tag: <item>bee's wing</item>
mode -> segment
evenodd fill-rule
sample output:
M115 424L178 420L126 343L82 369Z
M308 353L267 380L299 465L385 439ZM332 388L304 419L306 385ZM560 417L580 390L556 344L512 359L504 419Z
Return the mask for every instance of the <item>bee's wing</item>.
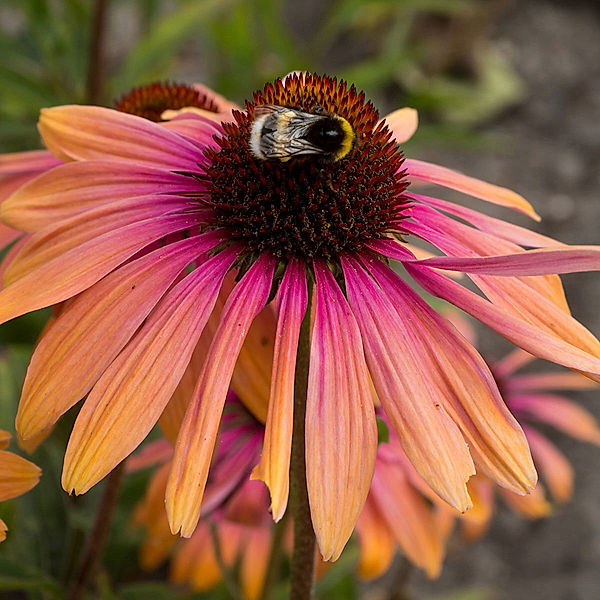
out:
M258 105L254 107L254 118L257 119L257 118L274 114L280 114L289 110L291 110L287 107L274 105L264 104L266 105Z

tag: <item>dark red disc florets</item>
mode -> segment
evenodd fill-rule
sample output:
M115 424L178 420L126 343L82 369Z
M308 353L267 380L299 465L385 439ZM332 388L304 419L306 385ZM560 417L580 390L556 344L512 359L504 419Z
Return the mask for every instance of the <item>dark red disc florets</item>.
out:
M161 120L161 116L166 109L177 110L188 107L200 108L212 112L217 112L217 107L213 101L193 87L188 85L165 82L166 83L158 82L134 88L115 102L115 108L120 111L139 116L157 122Z
M233 238L243 243L251 254L269 251L282 260L297 256L309 261L315 257L334 261L341 253L359 251L370 241L398 231L399 208L405 201L402 194L407 185L401 170L403 158L387 127L379 121L378 112L355 87L331 77L305 74L294 74L283 80L279 79L253 95L253 102L247 102L247 113L234 113L235 123L224 124L224 135L216 140L220 148L209 151L206 178L210 204L214 212L215 225L229 230ZM315 155L292 158L285 162L278 159L263 160L255 156L249 148L249 138L253 123L255 106L267 104L291 107L309 113L323 111L344 117L357 135L353 148L344 158L334 161Z

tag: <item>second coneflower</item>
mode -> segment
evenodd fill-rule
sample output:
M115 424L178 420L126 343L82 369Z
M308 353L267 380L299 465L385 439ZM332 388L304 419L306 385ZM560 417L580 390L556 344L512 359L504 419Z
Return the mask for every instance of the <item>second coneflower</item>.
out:
M375 109L356 89L327 76L295 75L268 85L224 126L200 115L184 113L164 124L98 107L66 106L43 110L39 128L48 150L68 163L38 178L1 205L6 224L34 233L5 271L6 288L0 293L0 321L70 298L58 320L45 332L28 369L17 421L20 437L29 439L49 427L87 393L66 451L63 487L83 494L140 444L162 413L183 374L230 271L238 278L227 299L179 432L167 489L167 508L172 531L189 536L195 528L224 402L237 358L253 320L274 297L278 315L264 450L256 474L270 487L274 519L280 519L287 505L294 378L299 330L311 297L314 306L306 419L306 472L312 519L323 558L336 559L350 535L369 491L377 449L377 426L370 385L371 379L389 421L416 470L440 496L462 512L472 505L465 484L477 468L506 488L524 494L535 485L536 475L524 434L504 405L490 371L477 352L444 318L432 311L387 263L398 260L423 287L467 311L529 351L597 378L600 374L600 343L569 314L557 273L598 268L598 248L569 248L535 233L431 197L409 192L409 182L420 180L445 186L536 216L528 203L517 194L420 161L405 160L398 149L414 121L412 111L398 112L381 122ZM341 117L354 139L342 156L261 157L250 148L251 130L264 105L289 107L309 114ZM418 261L404 242L411 235L436 245L447 256ZM466 270L488 298L473 293L435 269ZM60 189L76 190L78 202L64 201Z

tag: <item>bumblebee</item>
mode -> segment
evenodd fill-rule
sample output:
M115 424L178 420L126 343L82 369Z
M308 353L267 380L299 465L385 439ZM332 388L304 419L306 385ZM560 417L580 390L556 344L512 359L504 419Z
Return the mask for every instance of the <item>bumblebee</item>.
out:
M356 139L356 134L347 120L337 115L320 110L314 114L303 112L293 108L275 105L257 105L254 111L254 120L250 135L250 151L259 159L278 159L283 162L304 155L318 155L333 161L337 161L345 157L352 149Z

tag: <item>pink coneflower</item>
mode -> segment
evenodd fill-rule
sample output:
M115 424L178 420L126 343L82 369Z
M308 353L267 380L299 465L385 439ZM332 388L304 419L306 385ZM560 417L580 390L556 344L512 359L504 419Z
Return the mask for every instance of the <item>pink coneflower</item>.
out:
M8 447L10 438L10 434L4 430L0 430L0 502L17 497L27 492L37 484L41 475L41 470L36 465L25 459L4 449ZM0 542L4 541L6 537L7 526L1 518L0 520Z
M87 393L67 449L62 483L67 491L85 492L139 445L161 415L188 364L226 278L233 271L238 280L227 298L178 436L167 492L167 509L172 530L188 536L194 532L225 398L240 349L255 317L275 297L278 312L266 438L257 475L270 486L273 516L279 520L287 504L293 386L298 334L307 306L309 285L314 282L312 340L306 422L307 481L313 522L323 558L335 560L349 537L368 494L377 450L377 429L370 380L402 447L420 474L439 495L462 512L472 505L465 485L477 467L504 487L523 494L535 485L536 475L522 430L506 408L487 365L457 331L422 301L386 263L397 260L426 290L448 299L529 351L594 376L600 376L600 343L569 314L557 273L597 268L598 248L568 247L529 231L431 197L408 192L409 183L416 179L456 189L536 217L530 205L515 193L427 163L404 159L390 129L360 92L328 76L294 75L266 86L231 123L221 124L187 112L163 124L100 107L66 106L43 110L39 127L46 146L56 156L69 161L27 185L1 206L5 223L34 233L5 272L6 287L0 294L0 321L70 298L67 307L38 344L28 371L16 422L23 439L46 429ZM357 136L352 150L341 160L327 162L314 155L287 161L257 159L248 146L256 107L266 103L342 116ZM402 242L413 235L438 247L448 256L418 261ZM432 267L469 271L487 300L441 274Z

